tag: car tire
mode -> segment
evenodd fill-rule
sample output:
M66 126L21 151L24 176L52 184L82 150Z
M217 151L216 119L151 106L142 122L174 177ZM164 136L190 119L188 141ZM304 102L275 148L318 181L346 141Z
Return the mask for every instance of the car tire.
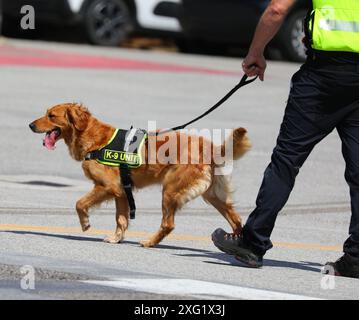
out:
M121 44L126 40L133 29L133 20L129 9L124 0L92 0L85 9L84 16L84 23L85 29L88 39L92 44L104 46L117 46Z
M303 20L307 12L306 10L298 10L289 16L285 23L281 29L279 37L279 46L284 56L288 59L292 61L301 62L305 61L306 57L306 49L302 41L304 36L303 27Z

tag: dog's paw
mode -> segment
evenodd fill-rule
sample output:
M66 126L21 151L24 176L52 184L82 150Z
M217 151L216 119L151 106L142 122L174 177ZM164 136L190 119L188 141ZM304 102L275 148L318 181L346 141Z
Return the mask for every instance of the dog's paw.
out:
M83 233L84 232L88 231L89 230L91 226L89 222L85 223L82 223L81 225Z
M107 243L114 244L116 244L122 242L124 237L122 236L124 235L114 235L106 237L103 241Z
M152 247L154 246L153 242L150 240L142 240L141 242L140 240L140 245L143 247L147 248Z

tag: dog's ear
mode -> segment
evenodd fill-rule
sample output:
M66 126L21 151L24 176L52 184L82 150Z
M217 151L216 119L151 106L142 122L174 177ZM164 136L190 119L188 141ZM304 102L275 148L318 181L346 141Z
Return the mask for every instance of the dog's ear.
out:
M83 131L87 128L90 116L90 113L87 108L86 108L81 105L73 104L67 110L67 117L69 122L75 129L79 131Z

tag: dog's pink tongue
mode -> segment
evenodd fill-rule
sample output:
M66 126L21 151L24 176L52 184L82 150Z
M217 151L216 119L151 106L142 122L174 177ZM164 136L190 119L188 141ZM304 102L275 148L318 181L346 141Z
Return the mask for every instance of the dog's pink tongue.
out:
M56 134L54 131L50 133L47 133L43 141L43 145L49 150L54 150L55 148L56 138Z

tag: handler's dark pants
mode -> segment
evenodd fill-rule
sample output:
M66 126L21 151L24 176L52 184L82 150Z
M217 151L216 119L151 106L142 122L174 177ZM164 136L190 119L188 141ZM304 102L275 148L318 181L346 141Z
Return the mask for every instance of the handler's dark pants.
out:
M308 61L301 68L292 78L292 84L287 106L275 149L272 155L271 162L265 172L261 187L256 202L256 207L249 217L243 231L244 243L252 249L257 255L262 255L273 246L270 239L278 212L283 208L293 188L297 174L315 145L336 128L342 141L342 153L346 163L345 178L350 188L352 214L349 232L350 236L344 244L344 252L354 257L359 257L359 65L343 64L335 65L324 62Z

